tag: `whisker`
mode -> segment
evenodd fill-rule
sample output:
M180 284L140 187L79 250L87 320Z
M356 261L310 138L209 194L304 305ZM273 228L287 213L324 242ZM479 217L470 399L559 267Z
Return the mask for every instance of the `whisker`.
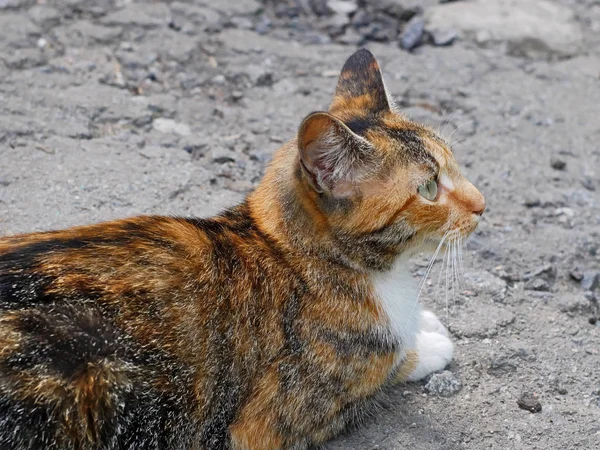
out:
M416 304L417 305L423 289L426 283L427 279L434 264L438 254L444 243L449 233L450 232L446 232L443 236L434 253L428 265L425 273L422 279L418 293L412 308L409 317L412 317Z

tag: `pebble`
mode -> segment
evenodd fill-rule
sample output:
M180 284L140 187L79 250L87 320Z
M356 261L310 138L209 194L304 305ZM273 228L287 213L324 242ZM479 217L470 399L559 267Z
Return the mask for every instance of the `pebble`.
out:
M579 282L583 279L583 274L579 268L575 267L576 268L571 269L569 273L569 274L571 278L572 279Z
M212 161L215 163L220 164L224 164L230 162L235 162L235 153L232 152L224 148L216 148L211 151Z
M594 291L600 284L600 272L596 271L587 271L583 273L581 281L581 286L584 290L589 291Z
M335 39L342 44L360 46L364 40L364 37L352 28L348 28L343 35Z
M556 158L552 158L550 164L553 169L562 171L566 169L566 162L563 160Z
M532 413L536 413L541 412L542 406L536 395L532 393L528 392L523 392L520 397L517 401L519 408L526 410Z
M190 127L186 124L177 122L171 119L158 118L153 121L152 125L154 129L160 132L165 133L171 133L178 134L182 136L187 136L191 134Z
M534 278L542 278L546 280L551 281L556 278L557 271L555 267L551 264L545 264L535 268L527 272L523 276L523 280L527 281Z
M425 386L425 390L430 393L436 394L443 397L449 397L454 395L462 389L462 382L455 374L445 369L443 372L433 374L428 382Z
M541 278L533 278L526 283L524 287L526 290L543 291L549 291L550 287L549 283L545 280Z
M581 181L582 186L586 189L590 191L594 191L597 189L596 188L593 181L591 177L587 177L586 175Z
M447 30L435 30L430 32L430 34L432 41L435 46L449 46L455 41L458 36L457 32L452 29Z
M418 46L421 42L424 33L425 25L423 18L419 16L415 16L408 22L406 24L401 36L400 41L400 46L404 49L409 51L413 49Z
M355 12L358 8L357 2L350 0L330 0L327 2L327 6L334 14L342 14L349 15Z

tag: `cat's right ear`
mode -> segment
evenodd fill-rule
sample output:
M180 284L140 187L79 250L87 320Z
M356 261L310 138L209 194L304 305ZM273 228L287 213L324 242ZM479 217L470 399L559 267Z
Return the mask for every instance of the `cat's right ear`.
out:
M369 142L349 129L344 123L329 113L323 112L315 112L306 117L300 127L298 135L298 144L300 164L303 171L312 188L319 193L324 193L337 197L348 197L354 193L359 182L367 178L375 169L374 149Z

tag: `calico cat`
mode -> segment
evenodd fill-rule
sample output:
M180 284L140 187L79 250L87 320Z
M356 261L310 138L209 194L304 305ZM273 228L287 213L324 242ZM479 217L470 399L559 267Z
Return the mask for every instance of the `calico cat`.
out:
M311 114L301 123L297 137L277 151L259 187L241 204L210 219L146 216L64 230L0 238L0 446L1 450L48 449L75 450L126 449L262 450L303 449L321 444L362 415L382 391L398 382L420 379L447 366L454 348L443 325L432 313L420 310L418 293L407 264L410 255L439 245L443 236L465 237L475 229L486 204L481 194L461 174L448 145L431 129L414 123L396 111L385 88L377 60L364 48L352 55L344 65L330 110Z

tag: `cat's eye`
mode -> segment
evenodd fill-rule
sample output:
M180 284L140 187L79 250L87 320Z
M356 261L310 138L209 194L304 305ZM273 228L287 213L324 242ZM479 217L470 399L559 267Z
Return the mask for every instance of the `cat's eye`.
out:
M421 196L430 201L434 201L437 197L438 189L438 185L436 179L431 179L418 187L418 191Z

